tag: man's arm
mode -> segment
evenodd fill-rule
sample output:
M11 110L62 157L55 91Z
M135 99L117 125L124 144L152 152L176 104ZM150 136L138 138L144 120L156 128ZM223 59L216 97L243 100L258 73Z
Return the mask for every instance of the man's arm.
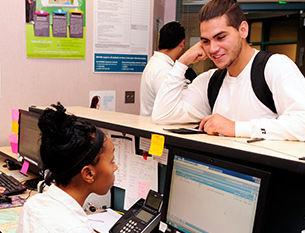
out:
M204 60L206 56L203 50L202 42L200 41L184 53L175 64L173 68L168 72L167 77L163 83L156 97L152 115L152 119L155 123L162 124L187 123L190 122L199 122L203 117L212 114L208 103L207 94L207 87L209 79L216 69L214 69L197 76L189 86L185 89L184 81L185 79L184 75L188 67L187 65L200 60Z
M294 62L284 55L275 54L271 57L266 64L265 73L265 77L268 85L272 93L278 115L278 118L269 119L265 118L257 119L253 119L249 122L236 122L236 136L245 136L239 133L244 130L241 128L248 128L250 138L261 138L280 140L294 140L305 141L305 81L304 77Z

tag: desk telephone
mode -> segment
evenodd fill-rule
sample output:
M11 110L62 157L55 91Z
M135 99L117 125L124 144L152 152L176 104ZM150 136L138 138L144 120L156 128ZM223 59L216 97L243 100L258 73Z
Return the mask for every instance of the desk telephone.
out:
M112 233L149 233L159 224L161 216L161 213L160 213L163 201L163 197L158 193L152 190L150 190L145 200L142 198L135 203L112 227L109 232Z

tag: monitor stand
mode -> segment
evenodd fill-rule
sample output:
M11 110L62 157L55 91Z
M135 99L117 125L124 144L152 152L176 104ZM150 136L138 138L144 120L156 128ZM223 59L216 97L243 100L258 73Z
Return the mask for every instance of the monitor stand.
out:
M24 184L29 188L27 189L33 190L37 190L37 185L42 179L43 181L43 177L40 176L26 181L25 182Z

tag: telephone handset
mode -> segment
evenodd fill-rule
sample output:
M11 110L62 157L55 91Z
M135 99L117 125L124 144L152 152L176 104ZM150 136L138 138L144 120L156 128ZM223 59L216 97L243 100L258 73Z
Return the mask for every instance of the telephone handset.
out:
M135 203L112 227L109 232L112 233L149 233L159 224L161 216L161 213L160 213L163 201L162 195L157 192L150 190L145 200L142 198Z

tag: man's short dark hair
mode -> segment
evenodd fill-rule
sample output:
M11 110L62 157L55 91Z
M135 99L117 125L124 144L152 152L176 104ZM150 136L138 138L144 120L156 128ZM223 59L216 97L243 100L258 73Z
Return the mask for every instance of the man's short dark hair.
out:
M185 38L185 30L183 26L179 23L174 21L168 23L161 28L160 33L159 46L159 50L164 49L172 49L178 46Z
M199 13L199 19L200 23L204 21L207 21L225 15L227 16L227 20L228 26L231 26L239 30L239 25L240 27L241 22L246 20L245 16L239 4L238 4L236 0L211 0L206 4L202 7Z

